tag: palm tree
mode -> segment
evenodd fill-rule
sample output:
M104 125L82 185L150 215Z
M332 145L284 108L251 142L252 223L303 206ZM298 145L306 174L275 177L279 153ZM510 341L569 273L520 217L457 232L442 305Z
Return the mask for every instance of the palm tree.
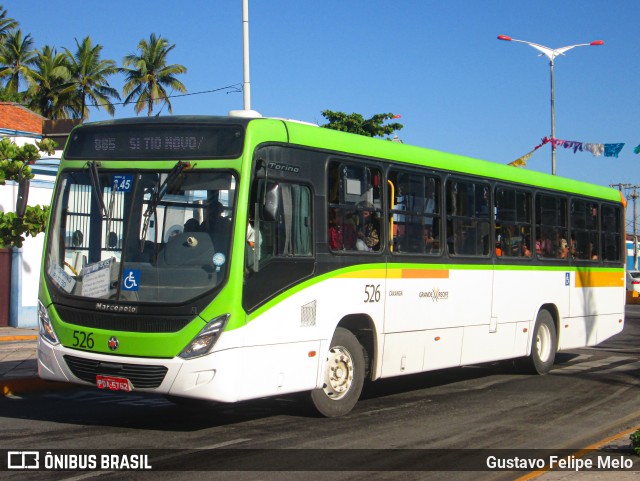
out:
M18 22L12 18L7 17L7 10L0 4L0 45L4 43L5 40L9 33L18 27Z
M28 95L30 100L29 107L49 119L63 119L72 118L78 111L73 108L75 87L69 80L71 76L68 58L65 54L56 52L55 48L46 45L41 51L37 51L34 67L28 79L29 84Z
M176 75L186 73L187 67L177 64L167 65L167 57L169 53L176 45L170 45L167 40L152 33L148 41L144 39L139 42L138 49L139 54L129 54L123 60L124 68L120 69L125 75L125 84L123 88L123 93L126 97L124 101L124 105L135 102L135 113L140 113L143 109L147 109L147 115L152 116L154 104L166 103L171 114L172 106L165 88L169 87L174 90L183 93L187 92L186 87L177 79Z
M104 108L112 117L116 109L110 99L114 98L119 100L120 96L116 89L110 87L107 78L119 71L113 60L101 60L100 57L103 46L99 45L93 46L91 40L88 35L80 44L76 38L77 52L73 54L65 48L71 75L70 81L75 85L76 105L72 106L76 111L76 116L85 120L89 117L88 106L94 106L98 108ZM86 104L88 98L90 105Z
M6 37L4 44L0 45L0 78L8 77L5 86L6 91L16 93L18 92L21 78L25 79L30 75L30 70L29 66L33 64L36 54L32 48L33 42L29 33L23 39L21 30L12 30Z

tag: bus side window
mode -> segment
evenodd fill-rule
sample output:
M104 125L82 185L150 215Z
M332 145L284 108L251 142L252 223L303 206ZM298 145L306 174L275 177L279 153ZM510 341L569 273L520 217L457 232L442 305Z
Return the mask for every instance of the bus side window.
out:
M365 252L380 251L382 244L382 239L384 234L381 229L381 174L379 170L366 165L357 165L352 163L332 162L329 167L328 174L328 183L327 244L330 251L361 251Z
M602 218L601 239L603 261L618 262L622 259L621 246L622 239L620 233L622 231L621 220L621 208L617 206L602 205Z
M498 187L496 191L495 199L496 227L496 256L513 257L531 257L532 238L531 197L530 192L521 192L511 188Z
M544 194L536 196L536 250L539 257L545 258L568 259L569 248L567 224L567 200L559 196L549 195Z
M572 200L571 205L570 217L571 225L571 234L570 253L574 259L595 261L599 260L598 219L599 208L597 203L580 200Z
M440 250L440 183L439 179L410 172L396 171L392 170L389 174L389 180L393 186L394 198L393 207L391 211L391 232L393 252L397 254L409 253L416 254L438 254Z
M490 219L489 214L490 190L489 185L482 182L474 182L452 179L447 182L447 243L450 255L481 256L488 256L490 252Z

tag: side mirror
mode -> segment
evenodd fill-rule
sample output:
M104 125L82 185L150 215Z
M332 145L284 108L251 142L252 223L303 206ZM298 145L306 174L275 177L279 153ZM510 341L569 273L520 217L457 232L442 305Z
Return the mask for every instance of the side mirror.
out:
M23 177L18 182L18 193L16 203L16 207L15 211L18 218L23 218L25 214L28 201L29 188L30 184L30 179Z
M264 200L263 213L262 220L267 221L274 221L277 219L277 215L280 208L279 201L280 196L279 193L279 183L267 183L264 195Z

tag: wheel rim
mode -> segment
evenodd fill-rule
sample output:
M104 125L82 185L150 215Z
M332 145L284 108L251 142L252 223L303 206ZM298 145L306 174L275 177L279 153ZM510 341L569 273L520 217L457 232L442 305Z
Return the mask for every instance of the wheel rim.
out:
M341 399L346 396L353 382L353 376L354 368L352 356L347 349L341 346L335 346L330 350L327 362L325 377L325 381L323 389L325 393L330 399L337 400Z
M536 348L539 359L544 362L548 360L551 354L551 334L549 329L547 325L542 324L539 327L536 338Z

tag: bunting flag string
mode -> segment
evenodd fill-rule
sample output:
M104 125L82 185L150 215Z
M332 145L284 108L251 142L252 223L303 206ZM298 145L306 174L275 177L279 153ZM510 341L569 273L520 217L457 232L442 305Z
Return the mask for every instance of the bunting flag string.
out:
M531 158L535 151L544 145L549 142L549 139L545 137L540 144L536 146L533 150L521 157L517 159L512 162L508 163L508 165L516 167L526 167L526 161Z
M516 167L522 167L526 166L526 161L532 156L535 151L547 143L551 143L556 149L561 148L573 150L574 153L581 152L588 152L595 156L601 156L618 158L619 154L626 143L605 144L581 142L554 138L544 137L539 145L531 151L523 156L507 164ZM634 150L634 154L640 154L640 144Z

